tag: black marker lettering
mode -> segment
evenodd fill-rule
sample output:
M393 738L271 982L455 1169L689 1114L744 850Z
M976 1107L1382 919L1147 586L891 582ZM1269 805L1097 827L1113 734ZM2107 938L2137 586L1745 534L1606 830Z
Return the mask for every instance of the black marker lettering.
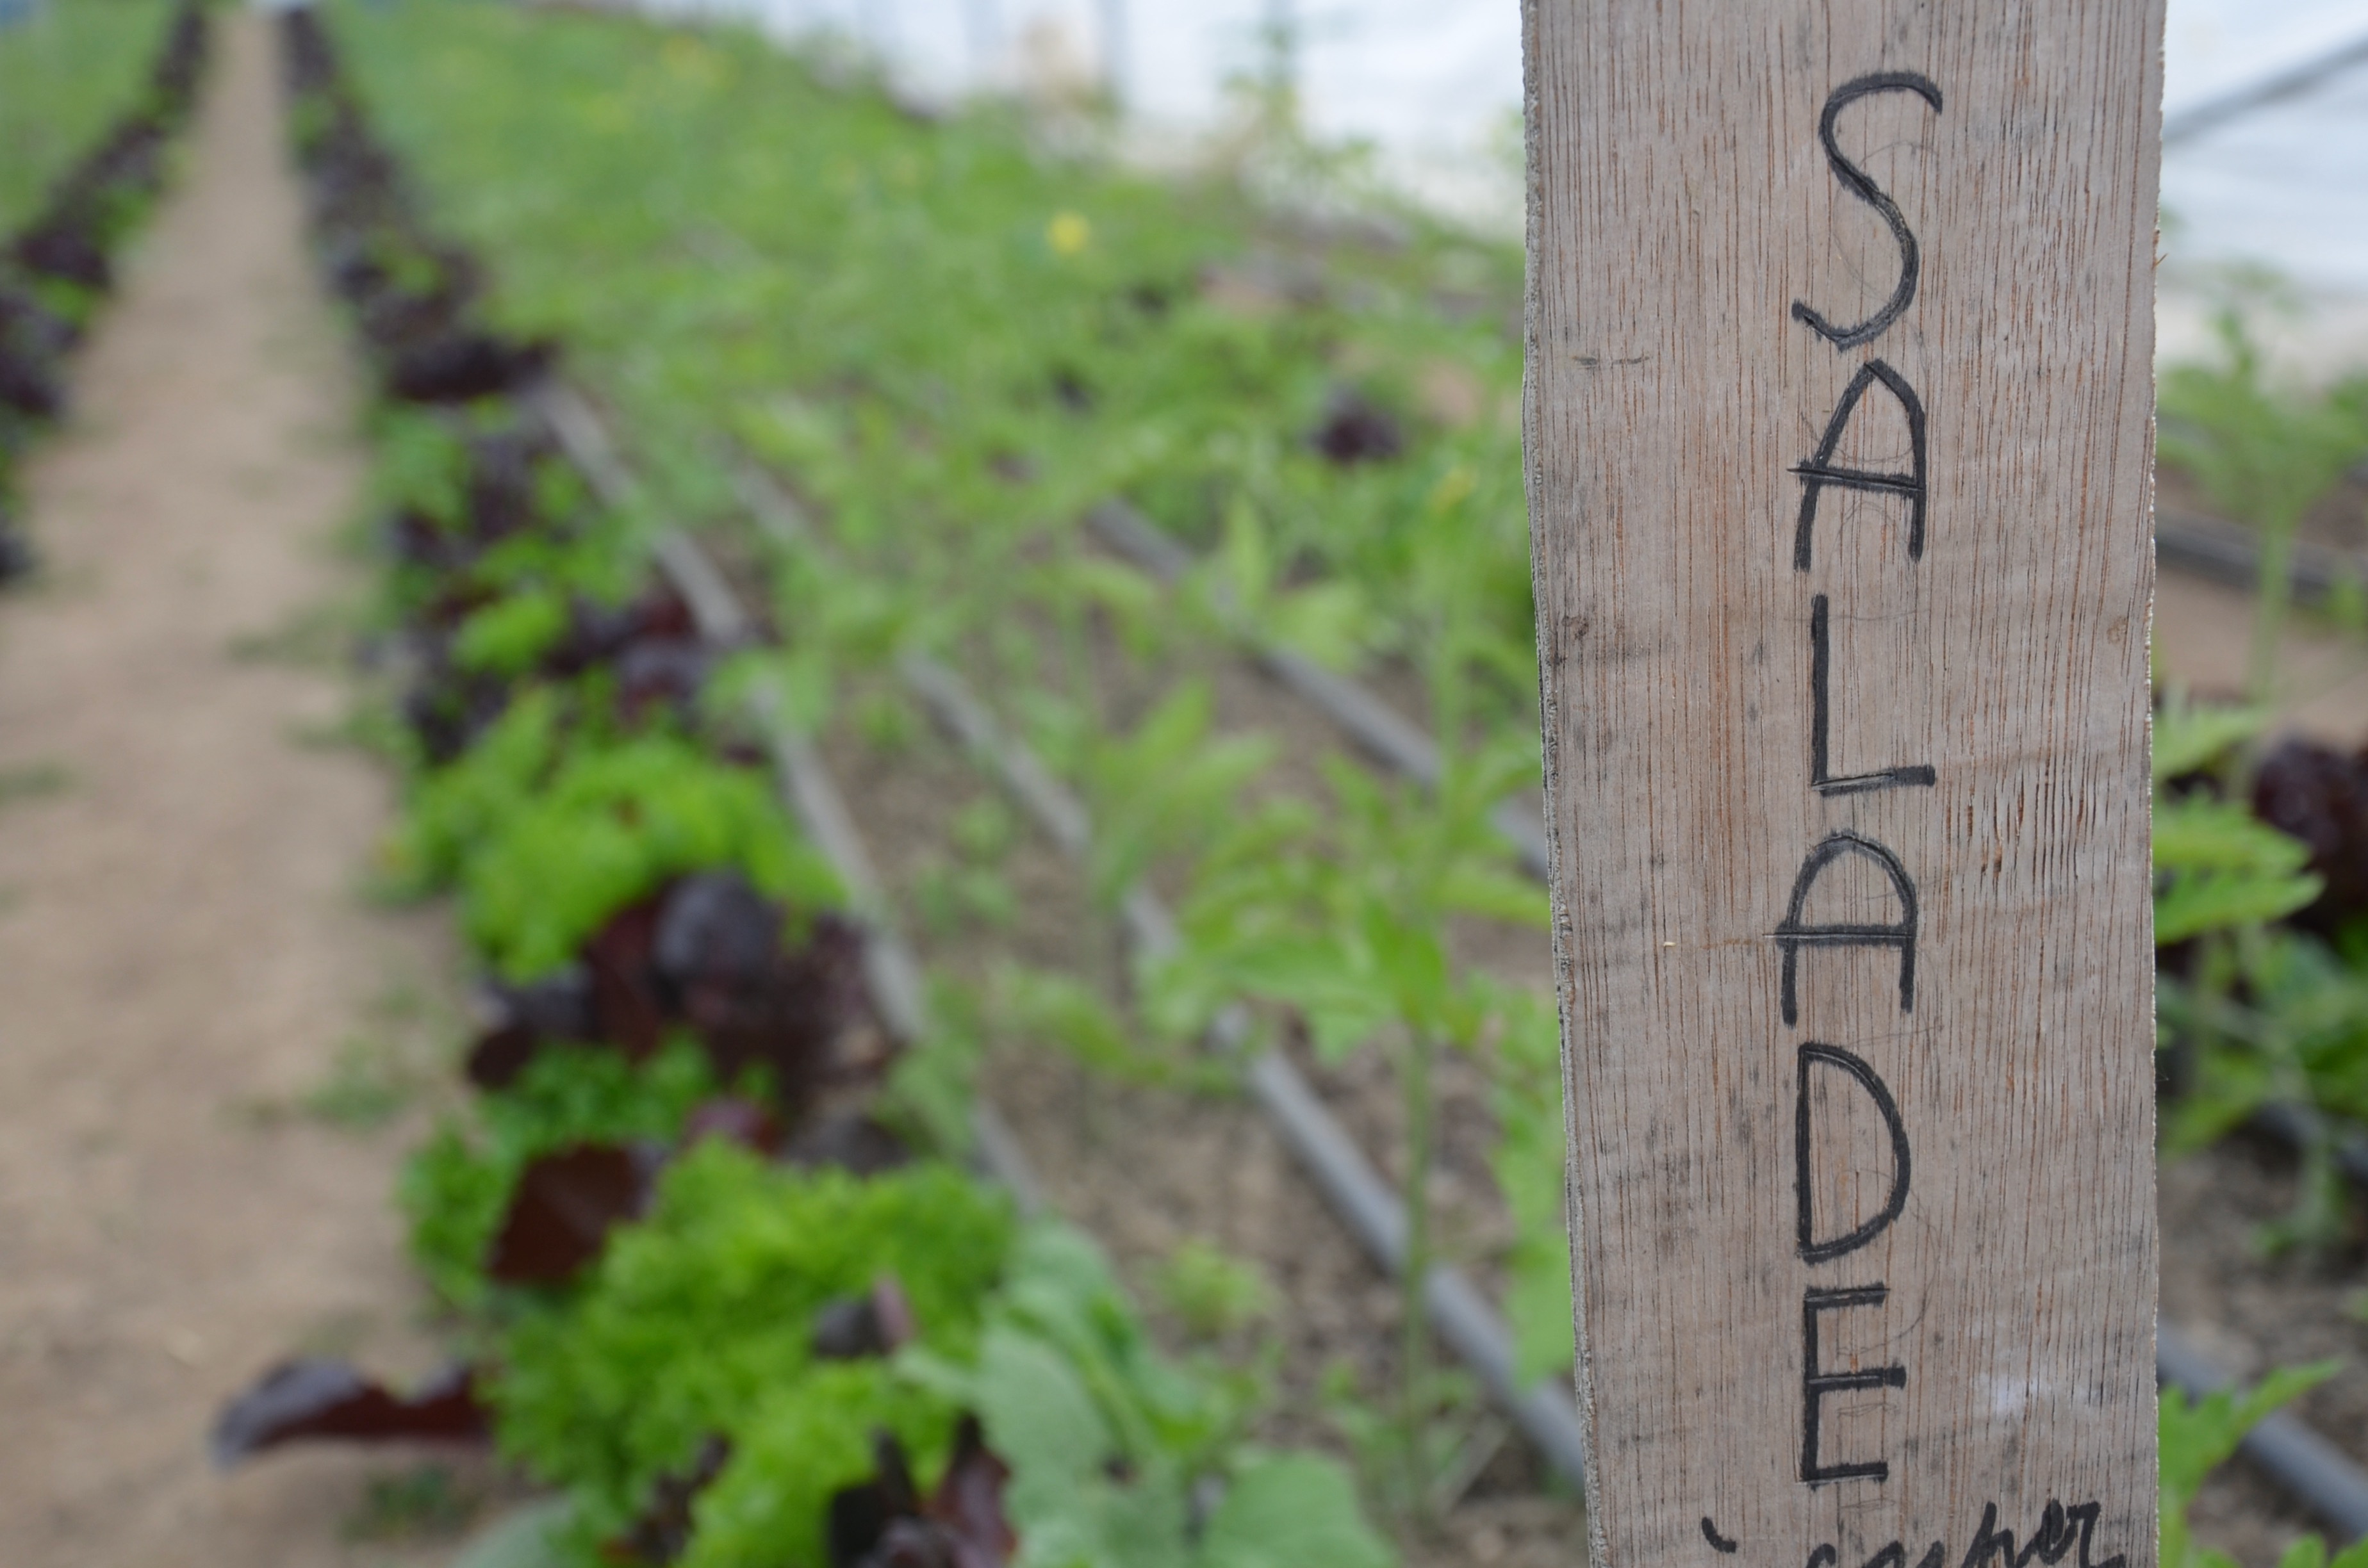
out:
M1737 1551L1739 1544L1736 1540L1724 1537L1716 1529L1711 1517L1706 1515L1701 1518L1701 1528L1705 1540L1713 1550L1723 1554L1732 1554Z
M1799 1047L1795 1127L1797 1227L1798 1250L1804 1262L1815 1265L1843 1256L1869 1244L1902 1213L1910 1180L1910 1147L1897 1103L1879 1075L1863 1059L1837 1047L1811 1040ZM1819 1062L1839 1069L1861 1086L1886 1124L1894 1162L1892 1184L1883 1210L1846 1234L1823 1241L1816 1240L1813 1197L1813 1119L1811 1105L1812 1068Z
M1918 395L1902 375L1879 358L1863 365L1849 383L1812 457L1792 469L1802 480L1804 491L1796 522L1793 566L1804 573L1811 567L1813 530L1822 492L1828 487L1906 496L1909 501L1907 551L1910 561L1919 561L1924 549L1929 473L1926 415ZM1870 386L1880 382L1899 403L1907 417L1909 437L1909 467L1907 472L1889 472L1835 465L1832 460L1850 420Z
M1821 1403L1830 1393L1906 1385L1905 1367L1894 1364L1855 1371L1827 1371L1820 1364L1818 1319L1821 1312L1881 1305L1888 1297L1888 1288L1879 1283L1869 1286L1807 1290L1803 1303L1804 1367L1804 1402L1801 1480L1811 1486L1849 1479L1887 1480L1889 1464L1882 1460L1825 1463L1820 1453ZM1977 1568L1970 1559L1964 1568Z
M2051 1566L2064 1558L2078 1542L2078 1568L2122 1568L2124 1556L2118 1554L2100 1564L2091 1562L2091 1537L2100 1513L2100 1505L2094 1501L2067 1509L2058 1501L2051 1499L2046 1506L2039 1527L2018 1552L2013 1533L1997 1528L1997 1506L1987 1505L1975 1540L1963 1561L1962 1568L1983 1568L1994 1557L1999 1557L2014 1568L2025 1568L2034 1559Z
M1929 765L1910 765L1837 778L1830 775L1830 652L1829 599L1821 593L1813 597L1811 619L1812 674L1811 782L1818 793L1830 796L1910 786L1933 786L1937 772Z
M1797 876L1784 919L1772 935L1783 952L1781 1003L1783 1020L1789 1027L1797 1024L1797 961L1801 946L1896 948L1901 955L1899 991L1901 1011L1913 1011L1918 908L1915 886L1896 855L1879 843L1850 831L1833 833L1812 850ZM1803 917L1808 893L1824 869L1846 853L1871 858L1882 869L1900 903L1902 917L1895 924L1806 925Z
M2078 1545L2078 1568L2122 1568L2125 1559L2118 1554L2100 1564L2091 1561L2091 1536L2101 1507L2095 1501L2068 1509L2051 1499L2043 1517L2039 1531L2018 1552L2011 1532L1996 1530L1997 1505L1988 1504L1963 1568L1981 1568L1994 1557L2002 1558L2009 1568L2026 1568L2034 1559L2052 1567ZM1895 1540L1869 1557L1861 1568L1906 1568L1906 1546ZM1838 1547L1828 1542L1812 1550L1805 1568L1837 1568L1841 1557ZM1919 1561L1916 1568L1941 1568L1946 1558L1946 1542L1935 1540Z
M1925 100L1937 114L1943 108L1941 90L1930 78L1912 72L1884 72L1859 77L1835 89L1827 101L1820 119L1819 137L1834 173L1844 187L1877 210L1888 225L1900 252L1900 277L1889 300L1875 314L1855 326L1839 329L1802 301L1793 302L1791 314L1839 349L1854 347L1877 337L1896 321L1914 298L1918 277L1919 259L1917 241L1896 203L1865 173L1840 153L1834 131L1840 110L1861 97L1886 92L1912 92Z

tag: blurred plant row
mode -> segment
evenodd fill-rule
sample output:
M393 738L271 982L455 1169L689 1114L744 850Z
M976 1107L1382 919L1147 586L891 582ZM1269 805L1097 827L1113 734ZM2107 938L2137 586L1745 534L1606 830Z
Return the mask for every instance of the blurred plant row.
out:
M0 165L0 233L17 231L39 209L53 183L131 106L172 12L171 0L62 0L0 31L0 145L9 150Z
M32 572L36 559L17 521L14 469L33 435L66 413L64 361L115 283L115 254L165 184L172 138L189 114L207 45L203 0L79 0L44 11L25 26L0 33L0 585Z

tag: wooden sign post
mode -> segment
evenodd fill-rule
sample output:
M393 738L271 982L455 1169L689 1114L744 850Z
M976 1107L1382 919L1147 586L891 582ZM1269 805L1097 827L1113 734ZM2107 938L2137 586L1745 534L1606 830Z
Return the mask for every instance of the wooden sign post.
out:
M2152 300L2158 130L2160 0L1528 0L1531 188L1529 461L1565 1058L1581 1406L1590 1437L1596 1562L1770 1568L2151 1568L2156 1551L2153 1046L2147 778Z

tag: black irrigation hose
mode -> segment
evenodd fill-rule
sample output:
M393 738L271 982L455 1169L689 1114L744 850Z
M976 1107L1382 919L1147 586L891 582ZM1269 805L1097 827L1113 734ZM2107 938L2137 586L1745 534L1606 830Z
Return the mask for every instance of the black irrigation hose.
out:
M2252 1116L2252 1123L2299 1152L2317 1145L2323 1140L2331 1140L2331 1152L2338 1168L2353 1182L2368 1189L2368 1131L2346 1124L2330 1129L2328 1119L2311 1107L2278 1102L2265 1107Z
M2368 1539L2368 1472L2322 1437L2293 1416L2279 1412L2264 1419L2244 1438L2240 1451L2348 1540ZM2230 1387L2233 1381L2168 1326L2157 1325L2157 1364L2160 1380L2197 1398Z
M2368 1538L2368 1471L2294 1417L2279 1414L2265 1421L2242 1446L2246 1457L2349 1539ZM1308 661L1258 638L1253 628L1242 632L1259 663L1324 712L1368 752L1401 772L1426 783L1437 778L1437 753L1429 737L1359 685L1319 669L1320 682L1285 672ZM1194 564L1190 552L1123 501L1110 501L1088 513L1087 525L1105 544L1162 581L1176 582ZM2199 1396L2227 1385L2229 1380L2167 1326L2157 1326L2159 1379ZM2298 1148L2328 1135L2324 1120L2309 1108L2277 1104L2256 1116L2257 1124ZM1541 824L1531 820L1508 825L1508 806L1498 812L1498 824L1534 877L1545 879ZM2368 1134L2347 1128L2334 1135L2337 1162L2351 1178L2368 1187ZM2166 561L2177 561L2181 540L2197 532L2172 518L2157 524L2158 549ZM2247 544L2241 581L2251 582L2257 566ZM2340 578L2329 570L2317 590L2322 594ZM2297 556L2296 573L2299 588L2307 559ZM1529 846L1533 834L1542 846L1533 857Z
M2157 512L2155 531L2158 563L2204 579L2249 589L2259 584L2260 550L2254 531L2237 525L2192 514ZM2290 591L2303 604L2323 604L2341 585L2368 585L2368 562L2353 552L2298 539L2291 544Z

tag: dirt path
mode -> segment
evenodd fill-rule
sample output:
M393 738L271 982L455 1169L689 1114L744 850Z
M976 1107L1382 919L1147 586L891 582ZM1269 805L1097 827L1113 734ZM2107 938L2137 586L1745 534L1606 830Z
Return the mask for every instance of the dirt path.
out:
M414 1110L363 1132L347 1124L388 1107L368 1073L336 1075L342 1043L349 1064L420 1048L450 966L437 917L370 911L355 890L390 806L383 777L359 756L302 740L336 722L347 700L330 656L304 665L287 633L346 584L329 543L361 480L354 380L300 247L300 205L281 157L272 39L258 17L223 15L215 76L182 176L78 370L78 418L31 469L30 525L50 566L44 585L0 601L0 1561L13 1568L245 1568L423 1561L430 1547L349 1542L371 1476L400 1472L415 1457L313 1453L271 1460L226 1479L207 1468L203 1433L223 1396L290 1348L352 1351L408 1374L431 1362L389 1191Z

